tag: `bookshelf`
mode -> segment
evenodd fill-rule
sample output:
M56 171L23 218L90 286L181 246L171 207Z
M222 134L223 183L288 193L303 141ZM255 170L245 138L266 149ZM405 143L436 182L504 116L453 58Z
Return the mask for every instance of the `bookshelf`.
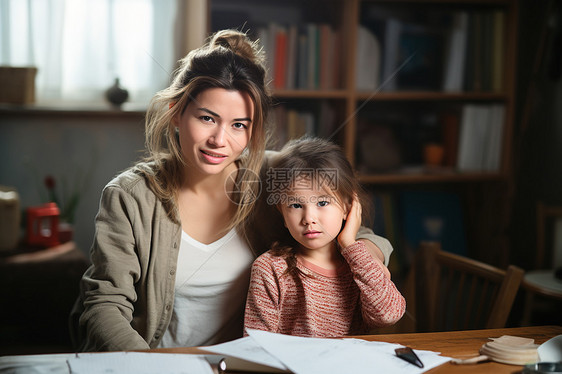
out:
M509 196L511 191L513 126L514 120L516 40L517 22L517 0L323 0L301 1L209 0L209 31L230 27L246 30L251 36L276 40L267 31L282 30L286 50L281 52L273 42L266 46L267 55L273 54L270 69L279 116L275 116L282 132L287 126L287 111L311 113L315 124L309 126L315 134L331 134L331 139L341 144L368 190L417 190L453 191L462 198L470 248L496 247L492 252L485 249L470 254L475 258L501 266L507 261L506 230L508 224ZM309 60L316 58L316 70L327 64L332 71L327 84L318 77L315 84L299 84L299 34L310 39L314 28L321 34L321 30L330 29L329 49L322 49L323 41L318 36L316 57L311 57L311 42L301 49ZM428 166L424 160L424 145L438 143L444 150L443 162ZM285 52L286 72L278 73L279 55ZM483 227L491 219L497 223ZM325 114L324 108L330 108L333 113ZM300 74L315 74L303 69ZM290 59L296 51L297 60ZM295 81L286 83L291 75ZM493 204L481 203L493 199ZM319 77L326 72L316 71ZM286 79L279 83L279 75Z

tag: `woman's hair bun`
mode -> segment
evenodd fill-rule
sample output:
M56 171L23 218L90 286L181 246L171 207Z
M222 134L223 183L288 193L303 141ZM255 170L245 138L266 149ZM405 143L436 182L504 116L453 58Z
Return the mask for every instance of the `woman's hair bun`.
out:
M231 29L228 29L219 31L212 35L209 44L209 48L223 47L228 49L240 56L260 65L264 64L265 58L264 52L257 42L252 41L246 34L240 31Z

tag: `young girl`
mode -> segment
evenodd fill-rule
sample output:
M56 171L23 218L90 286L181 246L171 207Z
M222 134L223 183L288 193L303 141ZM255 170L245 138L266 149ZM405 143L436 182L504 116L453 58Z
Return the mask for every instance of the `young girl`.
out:
M276 204L283 217L284 224L290 234L284 242L277 242L273 248L256 259L252 266L251 278L245 313L245 327L278 333L311 337L329 337L362 334L373 328L396 323L405 312L405 300L388 276L383 263L369 252L364 243L354 240L361 224L360 186L354 175L351 167L339 147L325 140L314 138L305 138L290 142L281 150L268 173L267 185L270 203Z

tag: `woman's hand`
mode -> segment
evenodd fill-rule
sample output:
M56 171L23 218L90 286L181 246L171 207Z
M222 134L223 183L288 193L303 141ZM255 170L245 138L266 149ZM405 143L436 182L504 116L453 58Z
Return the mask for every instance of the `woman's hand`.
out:
M361 225L362 217L362 208L357 196L355 196L352 203L347 216L346 222L344 227L338 236L337 240L341 247L344 248L352 244L356 241L356 236L359 229Z

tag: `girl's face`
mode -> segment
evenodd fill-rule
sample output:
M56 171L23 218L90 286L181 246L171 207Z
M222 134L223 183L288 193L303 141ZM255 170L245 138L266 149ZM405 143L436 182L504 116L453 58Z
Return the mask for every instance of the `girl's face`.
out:
M239 157L249 142L252 130L252 123L254 111L254 106L249 94L237 91L231 91L220 88L211 88L202 92L193 100L187 106L183 112L174 117L173 123L179 130L179 140L183 156L187 164L193 167L202 174L213 175L221 173Z
M305 248L310 250L331 249L335 244L334 240L341 231L343 221L347 216L347 209L343 208L336 197L332 194L328 193L329 189L319 188L312 186L305 188L299 188L298 185L290 190L284 198L287 197L286 201L281 201L280 208L285 224L293 238Z

